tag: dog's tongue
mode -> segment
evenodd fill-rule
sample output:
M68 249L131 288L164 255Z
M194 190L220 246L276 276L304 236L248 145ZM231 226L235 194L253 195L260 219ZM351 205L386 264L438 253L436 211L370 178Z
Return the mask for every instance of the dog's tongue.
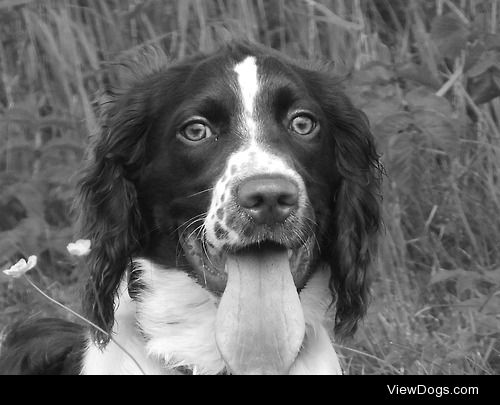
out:
M291 274L287 250L275 247L267 247L260 249L254 249L233 255L228 255L226 262L226 270L228 274L228 281L218 309L216 321L216 340L219 349L232 374L286 374L297 356L304 338L305 326L304 318L298 294Z

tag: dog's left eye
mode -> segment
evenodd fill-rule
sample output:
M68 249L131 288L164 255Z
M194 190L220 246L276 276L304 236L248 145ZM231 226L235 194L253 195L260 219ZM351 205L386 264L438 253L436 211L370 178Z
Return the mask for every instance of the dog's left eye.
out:
M204 140L212 136L212 132L209 126L202 122L196 121L198 122L192 122L188 123L179 131L179 135L180 135L186 140L192 142L199 142Z
M290 123L290 130L299 135L304 136L311 135L316 131L317 127L317 122L310 116L305 114L301 114L295 116Z

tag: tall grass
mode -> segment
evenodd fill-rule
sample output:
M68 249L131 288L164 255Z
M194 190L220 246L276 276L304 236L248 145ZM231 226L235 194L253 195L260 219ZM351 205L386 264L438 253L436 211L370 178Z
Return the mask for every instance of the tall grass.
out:
M72 198L71 175L78 167L88 135L97 121L92 102L97 92L122 81L121 72L108 69L110 63L129 56L146 43L164 46L171 60L214 48L229 38L245 38L279 49L294 57L335 62L338 73L346 76L346 88L355 102L368 114L388 173L384 191L385 230L375 271L372 303L366 320L353 341L339 349L348 373L455 374L484 374L500 372L500 90L500 15L498 0L274 0L142 0L59 0L35 1L3 0L0 9L0 266L13 261L18 255L37 254L41 257L39 281L60 300L78 309L77 285L86 272L79 265L65 260L64 249L73 229L65 210ZM28 313L51 312L21 286L0 278L1 326Z

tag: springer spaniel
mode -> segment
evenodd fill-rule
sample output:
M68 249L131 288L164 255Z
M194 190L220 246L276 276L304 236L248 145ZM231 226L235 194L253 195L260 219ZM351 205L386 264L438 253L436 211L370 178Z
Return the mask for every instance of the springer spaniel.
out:
M5 339L0 366L4 373L162 374L341 374L341 368L331 340L331 330L338 340L353 334L366 309L368 297L368 270L374 254L380 221L381 168L365 114L356 109L340 89L339 80L326 69L297 63L275 51L244 43L231 43L218 51L169 65L158 51L140 54L133 65L138 77L134 84L105 103L99 132L92 140L89 158L79 185L78 207L81 237L92 240L92 249L87 259L90 275L84 297L84 314L102 330L53 319L31 321L18 327Z

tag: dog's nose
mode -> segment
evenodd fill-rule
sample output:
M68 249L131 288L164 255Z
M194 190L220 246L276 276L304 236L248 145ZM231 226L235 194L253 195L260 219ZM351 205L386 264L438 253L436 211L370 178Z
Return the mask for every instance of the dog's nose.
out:
M259 224L266 224L271 225L285 221L298 205L298 188L296 184L285 178L281 177L255 177L243 182L239 187L237 191L237 200L240 206Z

